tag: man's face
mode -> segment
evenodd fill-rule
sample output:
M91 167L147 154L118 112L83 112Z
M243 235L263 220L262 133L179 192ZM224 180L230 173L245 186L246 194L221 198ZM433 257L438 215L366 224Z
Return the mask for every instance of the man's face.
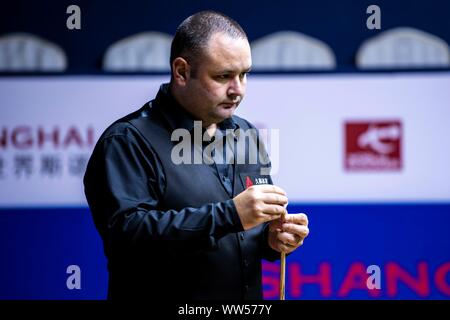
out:
M191 73L186 82L187 101L184 103L191 113L203 121L206 127L213 123L218 123L232 116L237 107L242 100L245 94L247 80L245 75L250 71L251 65L251 53L249 44L247 40L240 38L236 39L222 33L216 33L210 39L207 46L195 67L195 74L193 78Z

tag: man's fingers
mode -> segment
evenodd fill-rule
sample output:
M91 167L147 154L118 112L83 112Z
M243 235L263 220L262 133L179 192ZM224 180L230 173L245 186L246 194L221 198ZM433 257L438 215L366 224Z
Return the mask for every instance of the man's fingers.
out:
M295 248L291 246L281 243L278 245L279 251L283 252L287 254L293 251Z
M262 192L271 193L275 193L280 194L286 196L286 192L284 190L277 186L273 185L259 185L255 187L258 187Z
M264 207L263 212L264 214L281 216L282 214L286 214L286 210L283 206L274 204L266 204Z
M309 228L306 226L302 225L298 225L290 223L283 223L282 226L282 230L285 232L296 235L302 238L305 238L309 233Z
M306 214L302 213L298 213L296 214L289 214L285 216L285 222L287 223L298 224L307 226L308 224L308 218Z
M280 218L277 219L273 221L269 224L269 230L273 232L277 232L281 231L281 228L282 222Z
M264 196L263 201L267 204L276 204L284 206L284 205L288 203L288 198L285 196L279 194L269 193L264 193Z
M293 234L285 232L280 232L277 237L279 241L281 241L283 244L291 246L298 246L303 242L303 238Z

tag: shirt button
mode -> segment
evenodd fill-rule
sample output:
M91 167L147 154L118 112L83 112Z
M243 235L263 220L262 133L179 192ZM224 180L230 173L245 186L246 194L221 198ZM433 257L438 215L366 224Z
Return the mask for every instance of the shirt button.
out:
M244 234L242 233L240 233L240 238L242 242L244 239Z
M249 266L249 262L246 258L244 261L244 264L247 268Z

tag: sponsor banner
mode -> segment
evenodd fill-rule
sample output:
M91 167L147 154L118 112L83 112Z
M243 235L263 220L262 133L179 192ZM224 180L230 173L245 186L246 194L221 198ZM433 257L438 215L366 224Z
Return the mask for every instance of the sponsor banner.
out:
M346 265L342 263L335 264L329 261L323 261L313 266L297 261L288 262L286 272L287 284L286 288L288 299L358 299L444 299L450 299L450 285L447 279L450 273L450 259L435 266L434 264L426 260L418 262L401 262L397 260L391 260L382 265L365 263L360 261L352 261ZM279 263L273 263L265 261L263 266L264 299L279 299L279 281L280 267Z
M450 147L445 137L450 136L449 118L450 73L420 73L422 74L381 75L252 76L248 83L247 95L236 113L251 121L260 129L272 160L273 182L286 190L291 201L314 202L372 202L450 201ZM160 84L168 80L166 76L100 77L17 77L0 79L0 191L0 207L29 206L86 206L83 193L82 178L87 161L97 140L104 129L115 120L137 109L155 96Z
M153 77L149 78L139 77L126 78L94 77L19 77L0 79L1 108L0 113L0 191L0 207L29 206L85 206L86 202L83 191L82 180L88 160L97 140L105 128L115 120L139 108L155 95L161 83L167 81L167 77Z
M332 205L306 205L292 202L288 208L289 212L304 212L308 214L311 232L301 247L287 257L286 272L286 299L450 299L450 239L448 235L450 204L403 204L369 205L344 204ZM101 241L87 208L43 208L39 209L0 209L0 249L1 262L0 267L0 299L105 299L107 294L107 266ZM280 267L278 262L264 261L262 269L264 294L266 299L278 299Z
M402 154L401 150L402 132L401 121L385 121L381 122L375 121L352 121L345 123L345 161L344 166L347 171L374 171L374 172L387 170L394 171L401 171L402 167Z
M424 201L443 202L450 200L450 141L444 137L450 136L450 109L448 105L450 101L450 73L401 74L277 76L251 76L248 81L247 96L239 110L240 115L251 120L261 128L279 129L279 156L270 155L277 171L272 177L274 183L285 189L291 201L310 202L420 202ZM365 135L366 141L361 145L355 144L356 135ZM380 151L380 145L391 148L393 152L383 155Z

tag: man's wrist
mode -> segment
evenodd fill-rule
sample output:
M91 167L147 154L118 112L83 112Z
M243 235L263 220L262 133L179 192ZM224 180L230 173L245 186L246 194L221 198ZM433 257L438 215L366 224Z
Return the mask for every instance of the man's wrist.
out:
M228 213L229 213L233 223L233 225L236 229L236 233L237 232L245 231L243 227L243 226L233 199L230 199L225 201L225 205L227 209Z

